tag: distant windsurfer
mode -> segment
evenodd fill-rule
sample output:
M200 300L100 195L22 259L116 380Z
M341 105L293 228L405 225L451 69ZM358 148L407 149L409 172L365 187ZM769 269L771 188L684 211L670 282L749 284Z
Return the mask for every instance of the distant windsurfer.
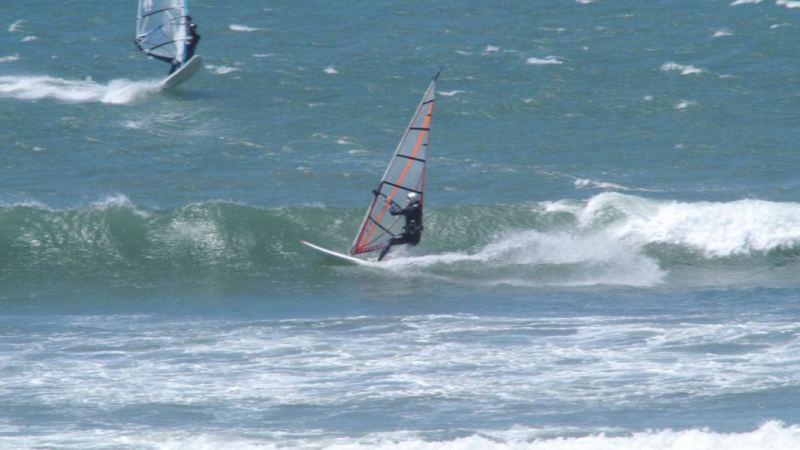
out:
M194 55L195 49L201 38L201 37L197 32L197 26L193 21L191 17L187 15L185 18L187 26L187 35L185 47L185 61L189 61ZM177 59L171 60L171 68L169 74L173 73L181 66L183 62Z
M402 234L392 237L377 259L381 261L389 251L392 246L396 245L405 244L414 245L418 244L421 238L421 233L423 229L422 222L422 207L418 193L410 192L407 197L408 202L406 207L401 209L393 203L390 209L390 214L394 216L403 215L405 219L405 223Z

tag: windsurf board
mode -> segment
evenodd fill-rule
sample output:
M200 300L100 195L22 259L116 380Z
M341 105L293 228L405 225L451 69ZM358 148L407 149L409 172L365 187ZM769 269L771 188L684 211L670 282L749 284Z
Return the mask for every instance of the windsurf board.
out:
M188 80L202 67L202 57L198 55L195 55L167 78L162 82L162 89L168 90L176 87Z
M307 241L301 240L300 243L305 246L312 249L317 251L326 256L333 259L350 264L365 266L372 266L376 265L371 262L333 251L316 245Z

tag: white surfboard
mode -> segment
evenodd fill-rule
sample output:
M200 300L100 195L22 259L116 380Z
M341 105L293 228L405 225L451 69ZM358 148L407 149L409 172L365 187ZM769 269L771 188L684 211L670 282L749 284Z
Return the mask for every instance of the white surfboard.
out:
M353 257L324 248L303 240L301 240L300 243L307 247L315 250L330 258L343 262L350 264L365 266L376 266L378 265L371 262Z
M202 57L198 55L195 55L167 78L166 78L162 84L162 89L170 89L175 88L189 79L202 67Z

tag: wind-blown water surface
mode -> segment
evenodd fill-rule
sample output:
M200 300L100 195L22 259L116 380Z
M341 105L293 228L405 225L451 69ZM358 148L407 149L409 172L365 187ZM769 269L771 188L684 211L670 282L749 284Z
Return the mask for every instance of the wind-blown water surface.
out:
M189 4L201 35L205 69L174 93L157 90L169 67L138 53L132 43L136 3L40 0L3 5L0 45L0 448L106 449L254 448L431 449L797 448L800 443L800 300L799 58L800 7L793 1L609 1L467 2L193 1ZM342 252L350 246L373 189L422 92L441 65L426 187L425 236L418 248L396 251L380 269L335 265L297 243L302 238Z

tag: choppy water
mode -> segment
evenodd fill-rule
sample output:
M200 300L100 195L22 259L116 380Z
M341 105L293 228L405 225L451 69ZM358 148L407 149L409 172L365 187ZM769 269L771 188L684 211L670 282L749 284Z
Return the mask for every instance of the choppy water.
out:
M205 69L175 93L157 90L167 65L142 57L132 44L135 3L36 0L3 4L0 38L0 448L35 448L578 449L653 448L696 449L797 448L800 444L800 282L800 210L797 43L800 3L792 1L619 1L457 2L191 1L192 14L200 28ZM442 65L426 190L426 234L417 249L397 251L381 268L359 268L333 264L297 244L301 238L342 251L350 245L375 183L432 74Z

